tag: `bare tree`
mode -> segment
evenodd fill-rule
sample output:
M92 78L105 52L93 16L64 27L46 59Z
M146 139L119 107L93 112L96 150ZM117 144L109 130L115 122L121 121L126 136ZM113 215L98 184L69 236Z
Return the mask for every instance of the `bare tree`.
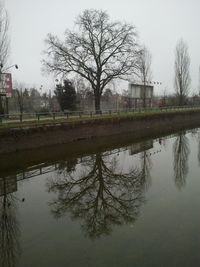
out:
M1 66L6 67L6 66L8 59L9 54L10 42L8 34L8 30L9 22L8 15L2 3L2 1L0 1L0 62Z
M176 94L178 98L179 104L179 105L183 105L187 96L189 92L189 88L190 84L191 81L189 67L190 69L190 59L188 51L188 47L186 43L181 39L180 40L177 44L175 51L175 78L174 82Z
M8 30L9 22L7 13L3 5L2 1L0 1L0 73L2 72L4 67L6 67L6 64L8 60L9 53L10 41L8 35ZM3 108L2 98L0 95L0 114L4 113Z
M151 80L152 73L151 72L151 55L147 48L144 45L140 53L139 60L139 74L141 81L143 85L142 100L143 98L143 107L147 106L146 105L146 86L148 81Z
M25 100L27 96L27 89L22 90L24 89L22 87L18 89L15 89L17 98L18 106L21 114L22 112L23 114L25 104Z
M136 30L133 26L125 23L111 21L108 14L106 12L98 10L85 10L78 18L75 24L77 31L73 31L67 30L64 35L65 39L64 41L60 41L56 36L49 34L46 41L47 47L46 53L47 59L43 61L46 70L58 74L66 75L70 73L75 73L89 81L94 92L95 102L95 108L97 112L100 110L100 101L103 90L108 83L114 79L119 78L124 78L128 75L132 75L137 72L139 46L138 46Z
M23 113L28 104L27 101L29 97L29 94L28 89L27 89L25 84L21 82L14 81L14 87L15 89L13 90L14 94L13 95L17 104L18 110L19 108L20 113Z

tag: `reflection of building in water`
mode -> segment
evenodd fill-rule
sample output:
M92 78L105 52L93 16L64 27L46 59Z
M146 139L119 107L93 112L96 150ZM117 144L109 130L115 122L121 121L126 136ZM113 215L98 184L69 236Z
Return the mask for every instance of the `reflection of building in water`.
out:
M17 191L17 180L16 176L7 176L9 177L0 178L0 196L7 194L9 194Z
M132 155L148 150L152 148L153 148L153 140L149 140L144 142L134 144L129 147L129 154Z

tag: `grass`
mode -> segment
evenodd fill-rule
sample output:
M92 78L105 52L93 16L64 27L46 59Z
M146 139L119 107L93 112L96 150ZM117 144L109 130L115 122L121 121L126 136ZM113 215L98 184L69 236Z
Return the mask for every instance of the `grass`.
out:
M76 117L67 118L67 117L60 118L56 118L54 121L51 117L51 119L46 119L42 118L42 120L37 121L37 117L35 120L26 120L22 122L18 121L5 123L0 123L0 130L11 128L32 127L38 126L53 125L60 124L68 122L69 123L85 121L91 121L108 119L121 118L126 118L142 116L149 116L155 114L161 114L172 113L177 112L177 113L185 111L195 110L199 110L200 112L200 108L190 108L184 109L186 108L180 108L182 109L178 109L162 110L163 109L152 110L137 112L131 112L129 111L125 112L125 111L118 113L113 114L109 114L93 115L93 117L88 116Z

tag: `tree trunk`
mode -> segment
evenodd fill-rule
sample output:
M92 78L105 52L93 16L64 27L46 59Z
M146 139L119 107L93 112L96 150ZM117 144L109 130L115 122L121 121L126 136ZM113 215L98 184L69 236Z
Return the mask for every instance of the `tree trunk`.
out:
M4 114L3 105L2 101L3 103L2 98L2 97L0 95L0 115Z
M146 81L144 77L143 91L143 108L146 108Z
M9 101L8 103L9 100L7 96L6 99L6 111L5 111L8 117L9 111Z
M179 96L179 106L183 106L183 95L181 93Z
M101 112L100 104L100 100L101 96L99 94L95 94L95 110L96 114L100 114Z

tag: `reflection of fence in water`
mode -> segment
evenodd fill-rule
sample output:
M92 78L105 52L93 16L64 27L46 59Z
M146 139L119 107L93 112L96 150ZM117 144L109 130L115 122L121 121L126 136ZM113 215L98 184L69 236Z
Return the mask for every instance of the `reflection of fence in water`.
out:
M6 179L6 192L9 193L17 191L17 182L20 181L27 179L33 178L38 176L41 175L53 172L59 169L59 161L48 166L41 166L45 164L40 164L32 166L21 172L16 174L16 176L8 176L5 178L0 178L0 195L2 195L5 190L3 190L3 184L2 179ZM153 141L151 140L146 142L145 141L145 145L140 145L143 143L136 143L134 145L127 147L118 148L111 151L106 151L106 156L109 156L127 151L129 149L130 156L131 155L136 154L142 151L150 149L153 145ZM82 158L82 157L78 160L77 164L83 163L88 161L88 157L87 156ZM137 151L138 144L139 144L140 148L137 152L136 149ZM136 151L132 154L132 150ZM175 135L171 135L170 138L173 136Z
M38 176L41 175L53 172L59 169L59 166L60 162L56 162L48 166L45 165L45 163L40 164L29 167L26 169L15 175L6 177L0 178L0 197L4 194L9 194L17 191L17 182L20 181L27 179L33 178ZM106 155L106 156L110 156L116 154L118 154L124 152L128 150L130 155L135 155L143 151L149 150L149 149L153 148L153 144L155 140L146 140L148 141L136 143L130 146L114 149L110 151L102 152L107 154ZM88 161L88 157L86 156L84 157L80 157L77 162L77 164L81 164ZM176 137L177 135L178 134L173 134L163 138L165 140ZM185 135L186 134L191 131L185 131Z
M45 164L40 164L29 167L26 169L15 175L6 177L0 178L0 196L4 195L5 194L9 194L17 191L17 182L28 179L36 177L40 175L42 175L53 172L59 169L59 166L60 162L57 162L45 167ZM125 148L121 148L115 149L106 153L107 157L127 150L126 146ZM80 164L88 161L87 157L83 157L78 159L77 164Z
M40 175L46 174L54 171L58 169L58 165L56 162L55 164L48 166L46 166L31 170L25 170L15 175L6 177L0 178L0 196L7 194L9 194L17 191L17 182L20 181L31 178L36 177ZM34 166L35 168L38 166Z
M17 174L17 181L21 181L22 180L31 178L41 175L49 173L54 171L58 169L58 163L55 163L55 164L48 166L40 167L36 169L30 170L26 170L22 172ZM34 166L35 168L38 166Z

